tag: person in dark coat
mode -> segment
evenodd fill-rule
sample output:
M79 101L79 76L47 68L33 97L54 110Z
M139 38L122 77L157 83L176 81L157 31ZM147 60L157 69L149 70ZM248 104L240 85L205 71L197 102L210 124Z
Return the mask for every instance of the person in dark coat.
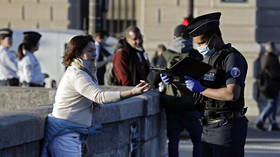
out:
M202 144L201 140L202 128L200 121L200 115L199 108L193 107L194 105L193 97L191 92L187 93L182 88L180 84L171 84L165 85L164 83L163 87L165 88L161 92L161 104L165 109L167 125L168 151L169 157L179 157L179 146L180 134L185 128L189 133L190 137L193 144L193 157L202 157ZM158 64L159 67L166 67L171 66L177 63L177 61L183 58L188 57L195 60L202 61L202 56L195 50L193 48L192 40L188 34L187 30L185 25L177 25L174 30L174 37L169 46L167 50L162 53L159 59ZM160 79L160 75L156 73L156 76Z
M145 51L142 44L143 44L143 40L141 32L139 28L135 26L132 26L128 27L125 33L125 38L119 41L119 45L116 51L115 52L113 59L113 70L115 75L117 79L117 84L120 86L132 86L137 85L140 81L141 80L147 80L147 77L149 73L149 63L144 56Z
M267 104L260 114L257 120L256 125L257 128L264 131L267 130L264 126L264 121L265 123L266 118L269 118L270 126L270 130L273 131L280 131L280 129L278 125L276 120L276 116L277 112L279 95L280 83L280 64L278 58L277 54L276 56L277 51L274 42L268 42L266 45L266 51L261 57L260 61L261 69L261 73L265 72L266 73L268 74L270 83L271 82L276 82L274 83L273 84L273 88L270 89L272 94L270 97L266 96L266 100Z
M98 84L100 85L104 85L104 76L106 69L107 62L108 63L112 61L112 59L113 55L108 52L104 47L106 38L107 38L107 33L103 31L99 31L94 34L94 38L96 47L96 52L97 58L96 56L97 66L97 72Z

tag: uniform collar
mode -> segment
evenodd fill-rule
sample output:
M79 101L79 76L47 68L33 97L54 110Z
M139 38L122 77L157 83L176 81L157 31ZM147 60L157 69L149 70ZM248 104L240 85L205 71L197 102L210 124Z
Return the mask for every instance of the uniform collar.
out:
M5 48L1 45L0 46L0 51L4 50L8 50L9 49Z

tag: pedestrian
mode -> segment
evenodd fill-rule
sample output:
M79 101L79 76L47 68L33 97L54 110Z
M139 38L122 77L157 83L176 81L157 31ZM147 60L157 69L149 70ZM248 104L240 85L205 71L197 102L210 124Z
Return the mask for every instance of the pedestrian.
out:
M92 126L93 109L99 106L98 104L102 104L114 102L136 95L144 93L150 89L150 85L143 81L130 90L122 91L104 91L99 88L96 75L96 48L92 36L88 35L80 35L72 38L68 45L63 59L63 63L67 68L63 76L57 89L55 100L52 113L48 117L46 128L44 148L41 157L53 156L66 157L81 157L82 155L81 151L82 143L85 142L87 136L96 133L100 131L98 126Z
M20 80L20 82L23 86L38 87L44 87L44 79L48 78L49 76L48 74L44 73L41 72L41 67L39 62L35 56L34 57L34 53L39 49L39 41L41 37L41 34L37 32L31 31L23 32L24 36L23 42L19 45L18 50L18 54L17 56L19 61L18 64L18 72Z
M159 61L162 56L160 55L167 50L165 46L163 44L159 44L157 47L157 49L152 59L151 65L153 66L151 67L159 67L163 65L160 65ZM149 75L147 77L148 82L152 84L151 85L155 88L158 88L159 86L160 81L161 83L160 75L159 77L160 73L159 72L151 71L150 71ZM165 64L164 66L166 66Z
M254 79L253 85L253 89L252 87L253 93L253 97L254 99L257 103L258 109L260 114L260 111L261 113L263 109L265 104L263 103L266 102L266 98L260 93L258 86L258 77L260 76L261 72L261 67L260 63L261 57L265 52L265 46L262 44L260 44L260 51L257 58L254 60L253 65L253 76L255 80Z
M145 51L143 47L143 40L141 32L139 28L135 26L131 26L126 29L125 34L125 38L119 41L119 45L116 51L115 52L113 59L113 68L114 74L117 80L117 84L120 86L133 86L139 83L140 80L147 80L147 77L149 73L149 63L144 55Z
M256 125L257 128L263 131L264 131L268 130L264 127L264 125L266 118L269 118L270 126L270 131L280 131L280 129L278 125L276 120L276 116L277 112L279 95L280 83L280 64L278 59L276 47L274 42L268 42L266 45L266 49L265 53L261 56L260 62L261 68L261 73L259 77L264 77L258 79L263 79L263 81L259 80L259 81L263 82L263 86L262 83L258 84L260 91L260 93L264 95L266 98L266 105L260 114L257 120Z
M157 66L158 61L162 53L167 50L165 46L166 45L160 44L157 46L157 48L152 59L152 64L150 65L155 66Z
M244 96L245 80L247 72L247 64L246 60L240 52L231 46L231 44L224 44L219 26L219 21L221 13L217 12L200 16L191 21L187 28L190 35L197 46L198 52L204 56L203 62L210 64L213 68L198 81L186 75L186 79L185 83L187 89L193 92L196 104L200 104L203 105L203 114L202 118L203 130L202 134L203 152L203 157L244 157L244 148L246 140L248 124L248 120L245 116L246 109L244 109ZM161 77L166 82L172 82L171 77Z
M12 34L13 36L13 32L11 29L7 28L2 28L4 29L0 29L0 86L18 86L19 84L19 80L17 74L17 69L18 69L17 65L16 54L8 49L12 46L13 41Z
M108 52L104 47L107 36L108 36L106 32L102 31L97 31L99 32L94 33L94 37L96 48L97 57L96 55L97 63L97 72L98 84L100 85L104 85L104 76L106 69L106 64L112 61L113 55Z
M169 157L179 157L179 146L180 134L185 128L189 133L190 137L193 144L193 157L201 157L202 153L202 144L201 140L202 128L200 121L200 115L199 108L195 108L193 99L191 92L185 93L181 88L185 88L184 85L180 88L180 84L175 85L166 83L169 85L164 85L164 89L161 93L161 99L160 103L164 106L166 115L167 127L168 147L168 151ZM158 67L168 67L173 65L177 63L177 61L186 57L190 57L195 60L202 61L202 56L195 50L193 48L192 40L188 34L186 30L187 27L183 25L178 25L174 30L174 38L171 42L168 49L163 52L158 62ZM176 79L174 75L174 79L181 80L184 82L184 78L177 78Z

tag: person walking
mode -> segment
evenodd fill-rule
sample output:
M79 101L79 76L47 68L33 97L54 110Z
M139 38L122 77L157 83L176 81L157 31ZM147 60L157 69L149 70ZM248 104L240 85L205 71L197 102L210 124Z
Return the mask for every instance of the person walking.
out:
M104 91L99 88L96 75L96 48L92 36L88 35L80 35L72 38L68 45L64 56L63 57L63 63L67 68L61 80L56 93L55 100L52 113L48 117L46 126L44 147L41 157L53 156L66 157L82 157L82 143L86 141L87 136L100 132L100 126L92 126L93 109L100 107L99 104L102 104L114 102L136 95L144 93L150 89L150 85L143 81L130 90L122 91Z
M0 86L19 86L19 81L17 73L18 69L17 64L16 54L8 49L13 45L13 37L12 39L13 32L11 29L7 28L2 28L4 29L0 29Z
M24 35L23 43L20 44L18 48L18 61L19 59L18 66L18 72L20 80L20 82L23 86L38 87L44 87L44 79L49 77L49 75L41 72L41 67L39 62L35 56L34 57L34 53L39 49L39 41L41 37L41 34L37 32L32 31L28 31L23 33Z
M203 111L202 122L203 126L202 139L203 157L244 157L244 148L246 140L248 124L248 120L245 116L246 109L244 109L244 96L245 80L248 66L246 60L243 55L229 44L224 44L219 26L220 12L216 12L200 16L193 19L188 26L187 29L197 47L198 52L204 56L203 62L210 64L213 68L199 80L196 80L187 75L185 77L186 88L192 92L195 100L195 104L203 106ZM172 77L161 77L166 82L172 82Z
M260 62L261 68L261 73L259 77L264 77L258 79L267 79L262 81L267 82L269 83L264 85L266 89L267 90L261 90L262 88L260 84L259 85L260 92L266 97L266 105L260 114L257 120L256 125L257 128L263 131L265 131L268 129L264 127L264 125L266 118L269 118L270 126L270 131L280 131L280 129L276 120L276 116L277 112L279 95L280 83L280 64L278 59L276 47L274 42L268 42L266 45L266 49L265 53L261 56Z
M139 28L135 26L131 26L126 29L125 34L125 38L119 41L119 45L116 51L115 52L113 59L113 71L115 76L117 80L117 84L120 86L133 86L139 83L140 80L147 80L147 77L149 73L149 63L145 57L144 54L145 52L143 46L143 40L141 32Z

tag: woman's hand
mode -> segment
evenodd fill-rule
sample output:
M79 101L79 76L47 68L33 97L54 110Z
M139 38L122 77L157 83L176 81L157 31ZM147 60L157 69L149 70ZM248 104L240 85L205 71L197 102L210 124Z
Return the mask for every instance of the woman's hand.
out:
M133 89L125 91L122 91L120 94L120 96L122 99L137 95L141 94L148 91L149 89L150 91L151 86L150 84L146 82L141 80L139 84L134 87Z
M136 95L141 94L148 91L149 89L150 91L151 85L150 84L146 82L141 80L139 84L137 85L132 89L131 88L131 92L132 96Z

